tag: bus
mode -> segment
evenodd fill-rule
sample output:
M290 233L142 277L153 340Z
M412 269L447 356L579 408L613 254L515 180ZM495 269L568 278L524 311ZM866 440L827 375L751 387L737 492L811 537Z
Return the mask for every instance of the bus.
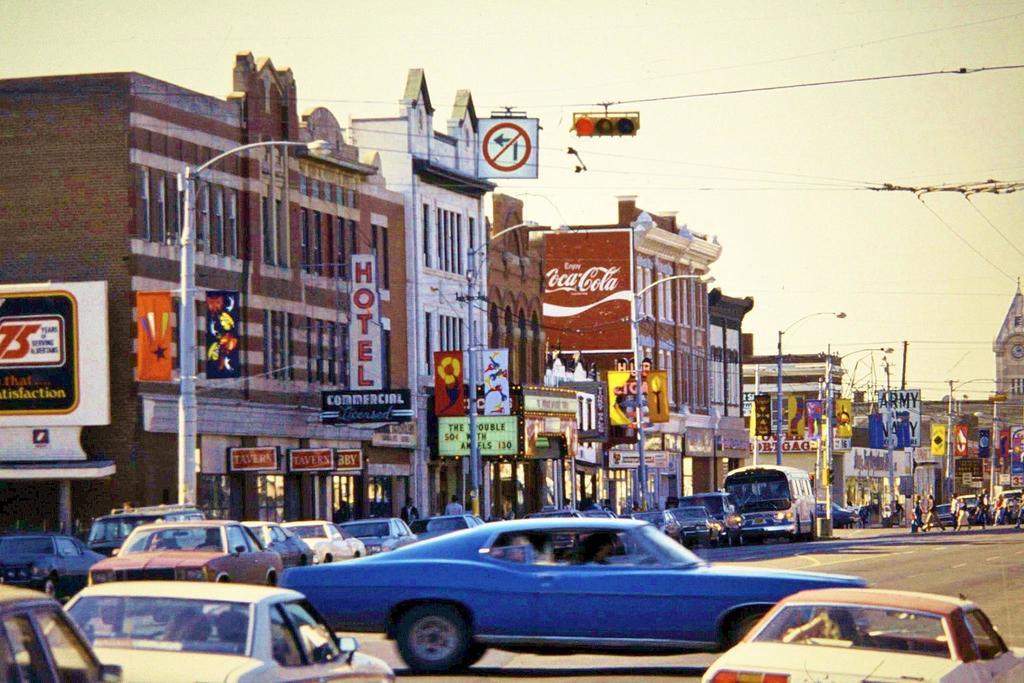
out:
M723 488L732 498L741 517L740 534L742 541L759 541L768 538L786 538L792 541L813 540L815 532L815 498L809 474L802 469L784 466L758 466L738 468L727 473Z

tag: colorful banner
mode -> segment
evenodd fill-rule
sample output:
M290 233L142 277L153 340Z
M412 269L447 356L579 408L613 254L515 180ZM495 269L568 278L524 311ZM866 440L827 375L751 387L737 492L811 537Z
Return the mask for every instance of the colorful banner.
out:
M543 322L548 346L565 352L618 353L631 352L633 348L632 324L633 258L632 230L602 229L545 234L545 264L543 304Z
M490 416L511 414L511 406L509 376L509 353L507 348L500 349L486 349L481 353L482 364L484 415Z
M999 458L1008 458L1011 452L1010 445L1010 429L1001 429L998 434L998 444L997 446Z
M351 286L350 303L349 346L350 386L354 389L383 389L382 369L383 365L382 329L375 259L375 255L365 254L354 254L351 258Z
M800 439L805 437L806 430L805 409L805 401L804 397L798 396L789 396L787 400L786 418L787 420L787 432L789 437L795 439Z
M206 329L206 379L222 379L237 378L241 376L241 346L239 336L239 326L241 310L240 297L238 291L208 291L206 297L207 314Z
M953 444L955 457L966 457L969 455L968 450L968 425L964 424L958 424L954 426L954 440Z
M991 451L991 429L978 429L978 456L982 458L989 458Z
M755 423L754 431L754 435L758 437L767 437L773 435L773 429L771 415L771 396L767 394L758 394L754 399L754 419Z
M934 457L943 457L946 455L947 443L947 429L946 425L934 423L931 426L931 455Z
M836 432L836 436L840 438L852 438L853 434L853 412L851 399L838 398L834 401Z
M1012 455L1020 460L1024 453L1024 426L1017 425L1010 428L1010 446Z
M620 426L636 426L636 373L628 370L609 370L608 374L609 414L610 424ZM642 390L646 398L641 407L645 428L655 423L666 423L669 418L669 409L667 397L667 371L646 370L641 372L643 384Z
M461 416L466 414L466 401L464 380L463 355L462 351L439 351L434 353L435 379L434 404L435 416Z
M807 438L817 440L821 438L821 426L824 410L823 402L819 399L809 399L805 401L805 411L806 433Z
M869 414L868 419L869 447L877 449L886 448L886 437L883 416L878 412Z
M172 339L171 314L173 309L171 292L136 292L138 381L170 381L172 377Z

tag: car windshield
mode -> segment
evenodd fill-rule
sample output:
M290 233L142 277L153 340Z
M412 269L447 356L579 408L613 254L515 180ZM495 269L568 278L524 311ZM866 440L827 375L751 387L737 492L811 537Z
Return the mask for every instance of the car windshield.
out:
M28 555L49 554L53 554L53 544L51 539L47 537L8 537L6 538L0 538L0 558L5 556L21 554Z
M661 525L665 523L664 514L660 511L635 513L631 516L635 519L646 521L656 525Z
M677 519L705 519L709 516L703 507L683 507L670 510L670 513Z
M188 527L159 527L151 529L137 530L129 537L121 551L121 555L135 553L173 550L204 551L224 552L220 527L216 526L207 527L195 526Z
M360 523L347 524L343 527L346 531L357 538L380 537L385 537L390 535L388 522L358 522Z
M241 655L248 653L249 604L196 599L112 596L89 596L80 598L68 609L68 613L81 628L94 646L110 648L232 654Z
M874 650L951 658L948 641L940 615L891 608L820 604L800 604L784 607L752 638L756 642L770 642Z
M145 521L149 522L154 520L146 520L136 517L128 518L114 518L95 521L91 527L88 538L88 543L116 542L120 543L138 526Z
M706 508L709 513L713 515L722 513L724 510L724 496L688 496L680 499L679 507L694 506L702 507Z
M323 538L327 536L322 524L311 524L310 525L292 526L286 527L301 538Z

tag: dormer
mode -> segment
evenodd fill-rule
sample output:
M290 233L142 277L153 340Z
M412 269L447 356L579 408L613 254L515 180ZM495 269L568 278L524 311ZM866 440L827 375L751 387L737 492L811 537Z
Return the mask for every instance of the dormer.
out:
M404 93L401 102L411 135L411 139L413 147L410 151L416 156L425 157L429 156L432 133L434 109L431 102L423 68L414 68L409 70Z
M448 121L448 135L456 141L456 169L476 174L476 141L478 129L478 120L470 91L465 89L457 91L451 116Z
M277 69L269 58L263 57L256 60L250 52L237 53L233 76L233 91L231 99L244 99L243 112L244 124L252 141L263 139L294 140L298 134L298 114L296 110L297 92L293 73L289 68Z

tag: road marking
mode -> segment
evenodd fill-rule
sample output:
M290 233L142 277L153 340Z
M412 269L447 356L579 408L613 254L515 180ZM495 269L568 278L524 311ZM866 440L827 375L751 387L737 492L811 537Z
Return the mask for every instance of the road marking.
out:
M966 563L959 563L961 564L954 565L952 568L954 569L966 566Z
M986 558L986 561L990 561L999 559L1000 556L994 556Z

